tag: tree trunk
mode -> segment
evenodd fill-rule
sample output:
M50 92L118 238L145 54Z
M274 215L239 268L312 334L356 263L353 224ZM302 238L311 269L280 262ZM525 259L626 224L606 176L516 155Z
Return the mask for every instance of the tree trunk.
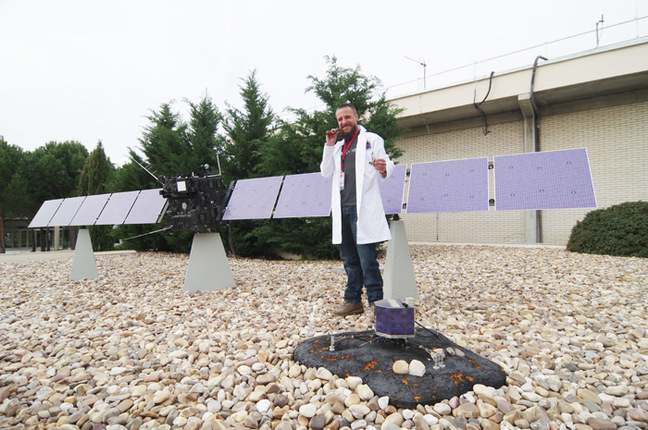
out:
M76 249L76 245L77 235L76 227L72 226L69 229L69 237L70 247L71 251Z
M0 253L5 253L5 219L4 214L0 214Z

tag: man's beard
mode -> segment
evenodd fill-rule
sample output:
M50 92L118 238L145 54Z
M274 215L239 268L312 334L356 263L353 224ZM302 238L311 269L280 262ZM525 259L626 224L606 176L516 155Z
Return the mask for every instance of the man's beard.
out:
M343 132L345 131L340 130L341 135L345 140L353 138L355 134L357 131L357 126L355 126L347 133Z

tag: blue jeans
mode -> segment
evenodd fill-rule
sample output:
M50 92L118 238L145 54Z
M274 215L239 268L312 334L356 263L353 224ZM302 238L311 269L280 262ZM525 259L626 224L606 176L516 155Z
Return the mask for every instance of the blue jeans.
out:
M342 258L348 279L344 296L345 301L351 303L362 303L362 289L364 284L367 292L367 298L370 305L375 301L383 299L383 281L377 259L376 244L357 244L357 234L356 229L357 215L356 206L343 206L342 211L342 241L339 247L340 257Z

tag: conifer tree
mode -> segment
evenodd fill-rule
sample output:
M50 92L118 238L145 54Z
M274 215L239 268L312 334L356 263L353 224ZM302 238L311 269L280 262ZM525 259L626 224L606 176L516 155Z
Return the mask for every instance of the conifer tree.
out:
M225 147L224 171L229 179L245 179L259 176L259 165L261 161L260 150L267 142L274 129L276 118L270 106L268 97L261 92L256 76L256 71L252 71L244 81L244 85L240 86L240 93L244 106L243 110L230 107L227 111L227 115L223 126L227 135L227 140Z
M226 133L226 141L224 151L225 156L222 161L224 178L226 182L260 176L261 150L267 143L275 127L276 118L269 104L268 96L262 93L255 71L251 71L240 87L240 94L244 108L240 109L229 107L223 126ZM235 251L239 254L249 256L268 255L267 243L258 241L257 233L267 221L245 220L230 224L235 246Z
M80 175L78 193L80 195L92 195L101 194L107 192L109 182L114 172L114 167L106 155L101 141L99 141L94 149L87 158Z
M284 123L277 134L270 139L267 144L260 148L261 162L258 171L263 176L282 175L315 172L319 171L326 130L337 127L335 112L338 105L344 102L350 102L357 108L360 119L359 123L368 129L381 135L385 140L385 147L391 158L395 161L401 153L393 145L403 130L397 126L396 117L399 111L387 102L384 93L379 93L380 81L376 78L365 76L358 67L352 69L339 66L335 57L326 57L328 67L325 78L309 77L311 84L306 90L314 92L321 101L325 103L326 108L311 113L303 109L292 109L297 118L293 123ZM331 218L298 219L275 220L271 223L266 223L255 233L260 244L266 244L264 249L279 249L307 257L331 258L337 256L337 248L331 244Z
M169 176L190 172L192 168L192 162L190 146L186 138L187 125L178 114L173 112L169 103L163 103L158 111L152 111L147 118L150 122L139 141L146 161L155 174Z
M183 120L180 114L173 111L169 103L163 103L158 111L152 111L148 117L149 123L140 139L141 154L130 148L132 162L120 167L112 184L112 191L124 191L128 189L142 189L159 188L160 184L136 163L143 165L155 176L173 177L178 175L201 174L203 164L209 164L213 172L216 168L216 155L223 145L223 140L217 133L222 117L209 97L205 95L198 104L187 101L190 108L190 117L188 123ZM141 250L153 249L162 251L189 252L192 234L188 232L176 232L172 233L158 233L141 237L124 243L125 247ZM115 235L119 238L128 238L141 235L162 228L167 224L165 219L162 224L143 226L138 225L126 226L119 226Z
M114 172L114 166L107 157L103 148L101 141L99 141L94 149L87 158L80 175L78 191L78 195L93 195L106 193L108 189L108 185ZM89 229L94 251L99 251L112 250L114 241L110 233L113 226L90 226Z
M190 107L190 119L188 125L187 134L186 138L189 144L192 169L196 174L200 171L200 167L206 164L210 166L212 172L216 173L217 169L217 154L223 151L224 143L223 138L218 135L218 130L222 117L217 108L206 94L198 104L187 101Z

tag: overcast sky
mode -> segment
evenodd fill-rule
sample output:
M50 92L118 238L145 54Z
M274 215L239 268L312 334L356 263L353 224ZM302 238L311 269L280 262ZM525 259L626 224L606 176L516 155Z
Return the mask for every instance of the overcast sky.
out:
M514 0L416 1L354 0L331 2L300 0L251 1L193 0L0 0L0 134L7 142L30 151L51 141L79 140L91 151L100 139L110 160L119 166L127 162L128 147L137 148L149 114L167 101L188 120L185 99L196 103L207 93L222 112L228 103L239 108L241 80L256 68L257 77L275 112L283 115L285 107L318 108L318 100L305 92L309 75L325 77L325 56L336 56L341 67L360 67L363 73L380 79L390 97L423 90L423 68L417 61L426 63L426 89L532 64L537 54L551 58L596 48L596 24L603 14L604 22L599 25L599 46L648 36L648 18L621 25L616 24L648 16L648 0ZM516 51L523 51L496 61L482 61ZM471 66L449 73L440 73L466 64ZM551 43L581 33L586 35Z

